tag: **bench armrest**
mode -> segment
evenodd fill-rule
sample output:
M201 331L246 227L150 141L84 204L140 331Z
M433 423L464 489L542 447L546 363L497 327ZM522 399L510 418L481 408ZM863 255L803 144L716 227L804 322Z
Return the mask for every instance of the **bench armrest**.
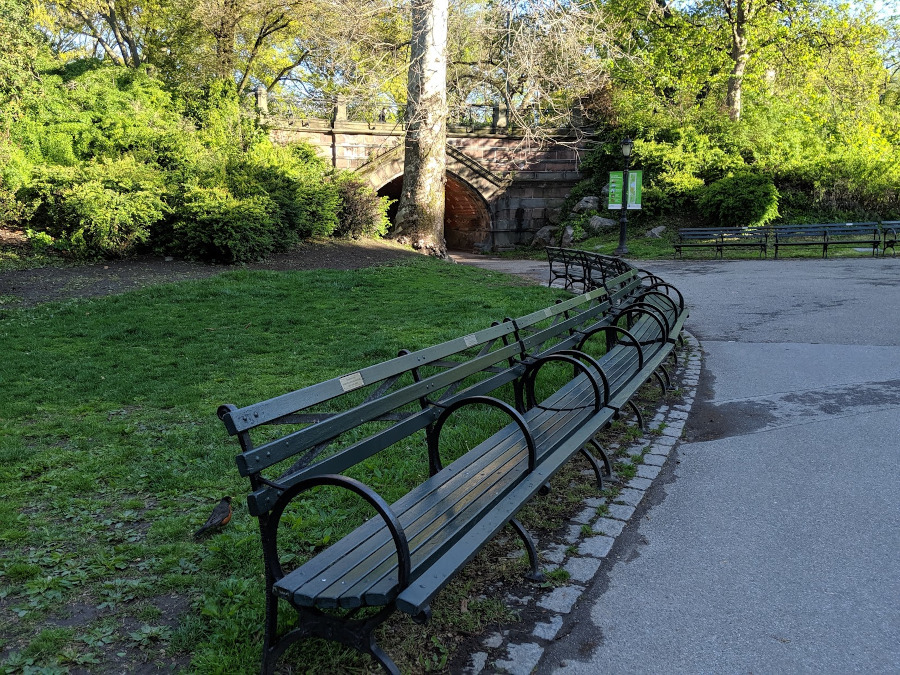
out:
M662 278L647 270L642 268L637 268L637 271L640 277L642 282L647 281L654 284L664 283Z
M537 405L534 390L537 375L540 369L548 362L556 361L569 363L586 375L590 382L594 391L594 411L599 412L608 398L608 384L604 374L603 377L605 386L606 398L601 402L600 384L584 363L578 360L574 355L565 353L562 351L536 358L533 362L530 363L524 377L528 407L533 407ZM599 364L595 366L599 369Z
M676 287L669 283L662 281L651 284L648 288L647 286L645 293L648 293L652 291L656 291L668 297L669 293L658 290L663 288L668 289L672 289L678 295L678 309L682 311L685 307L684 298L682 294Z
M604 397L603 406L608 403L610 396L610 386L608 378L599 361L592 356L576 349L565 349L555 353L571 356L581 361L585 362L596 370L602 381Z
M616 325L604 325L587 332L583 336L576 346L577 351L583 351L583 347L587 340L598 333L602 333L607 334L611 332L616 333L620 333L630 341L630 345L637 349L639 358L639 369L643 368L644 358L643 349L639 341L628 330Z
M632 313L645 314L651 317L657 324L661 331L661 336L664 341L669 338L670 328L668 319L660 308L642 300L626 307L618 314L617 318Z
M528 450L529 471L533 471L537 463L537 448L533 433L523 415L512 406L501 400L490 396L476 395L458 400L444 408L427 437L431 475L435 474L443 468L439 454L439 441L441 429L451 414L463 407L471 405L487 405L498 409L508 414L521 430L525 438Z
M397 551L398 563L398 587L401 591L409 585L411 571L411 561L408 540L401 524L391 508L383 498L366 485L355 479L335 474L327 474L302 480L288 488L278 496L278 500L264 520L260 519L263 549L267 564L276 582L284 576L278 555L277 544L277 534L279 522L287 505L301 493L318 486L329 485L343 488L355 493L374 507L389 529Z

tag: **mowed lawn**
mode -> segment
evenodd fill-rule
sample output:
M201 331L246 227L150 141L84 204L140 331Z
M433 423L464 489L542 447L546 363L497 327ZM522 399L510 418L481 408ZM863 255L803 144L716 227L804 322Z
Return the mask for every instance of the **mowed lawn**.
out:
M395 356L398 350L421 348L551 304L561 293L502 275L428 259L356 271L266 272L233 271L206 280L153 287L117 296L52 304L0 313L0 658L0 667L10 672L122 672L140 667L228 673L258 671L263 603L262 565L257 526L243 504L249 483L238 475L234 460L238 449L214 414L220 403L246 405ZM392 500L428 472L424 445L421 468L396 478L386 460L372 476L373 486ZM234 496L235 516L223 532L198 542L191 536L223 494ZM351 671L366 667L367 660L344 654L339 658ZM441 666L441 649L420 662L415 669Z

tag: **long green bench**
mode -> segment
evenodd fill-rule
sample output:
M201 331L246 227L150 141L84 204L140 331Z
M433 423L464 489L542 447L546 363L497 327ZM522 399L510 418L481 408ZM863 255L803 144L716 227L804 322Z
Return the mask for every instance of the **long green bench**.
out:
M872 249L872 255L875 256L882 244L882 236L879 222L859 222L851 223L804 224L798 225L769 225L770 238L773 244L776 259L780 248L789 247L798 247L821 246L823 258L827 258L829 249L840 245L865 246Z
M607 286L610 280L635 269L644 281L659 282L663 280L642 269L635 268L621 258L582 250L556 247L545 247L550 267L548 286L552 286L555 281L563 278L563 288L573 290L577 288L583 291L591 290Z
M766 256L768 243L766 230L762 228L728 227L688 227L679 229L674 247L675 257L683 255L684 249L712 248L716 256L723 257L725 248L748 248L758 250L761 258Z
M680 292L661 281L644 281L632 268L602 287L535 312L435 346L412 352L306 388L240 408L226 404L217 411L229 434L239 440L238 469L251 482L248 511L259 520L265 565L266 607L262 673L272 673L285 648L306 637L323 637L371 655L390 674L399 671L375 642L373 631L396 609L427 622L432 600L451 578L508 523L524 541L529 557L531 578L541 578L537 554L531 538L514 516L578 452L589 459L602 486L603 468L594 453L604 454L593 436L617 417L641 385L656 374L662 387L668 384L663 363L671 356L687 313ZM284 510L321 485L346 489L368 503L377 515L291 571L284 568L279 547ZM345 475L379 453L421 443L421 460L430 475L392 505L363 483ZM462 409L499 411L509 421L472 449L450 448L451 462L440 439ZM279 600L287 601L298 614L297 626L281 635L278 619ZM569 374L558 384L543 374L545 366L560 362ZM373 613L357 613L363 608L380 608ZM286 434L277 425L290 426Z

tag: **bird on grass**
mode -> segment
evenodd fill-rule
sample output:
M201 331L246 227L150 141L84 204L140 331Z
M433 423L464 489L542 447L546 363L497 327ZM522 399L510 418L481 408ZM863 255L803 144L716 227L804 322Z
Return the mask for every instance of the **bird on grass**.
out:
M222 527L228 523L232 517L231 496L224 496L215 507L206 522L194 533L194 537L198 538L202 535L210 530Z

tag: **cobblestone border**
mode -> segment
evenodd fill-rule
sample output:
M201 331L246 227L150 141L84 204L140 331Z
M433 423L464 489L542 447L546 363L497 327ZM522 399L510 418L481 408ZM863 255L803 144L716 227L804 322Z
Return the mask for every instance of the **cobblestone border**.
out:
M625 451L634 458L644 456L635 477L625 484L617 497L609 504L605 498L589 498L584 500L582 510L572 518L562 542L539 551L546 572L560 567L570 574L566 584L546 592L536 589L535 595L522 598L508 596L507 601L520 607L531 605L546 611L545 620L533 625L527 641L522 641L520 629L515 640L510 640L510 631L495 632L482 639L483 649L470 655L465 675L480 675L484 673L508 673L512 675L529 675L538 664L548 643L556 638L564 623L564 618L582 596L608 554L680 439L697 391L701 366L700 343L689 333L683 332L687 349L672 377L673 384L683 391L679 404L661 406L654 417L646 423L647 432ZM606 510L598 514L600 506L606 506ZM589 526L591 534L585 534Z

